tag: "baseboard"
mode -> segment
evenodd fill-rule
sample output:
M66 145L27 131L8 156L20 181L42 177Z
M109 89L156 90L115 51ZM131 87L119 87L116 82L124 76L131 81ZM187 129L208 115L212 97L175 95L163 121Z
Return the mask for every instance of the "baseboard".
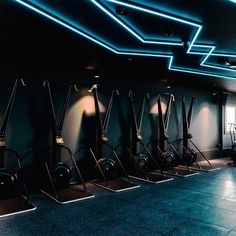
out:
M230 157L231 155L231 149L227 148L225 149L219 149L203 150L202 152L209 160L213 159L217 159L226 157ZM199 160L200 161L205 159L199 155L198 154Z

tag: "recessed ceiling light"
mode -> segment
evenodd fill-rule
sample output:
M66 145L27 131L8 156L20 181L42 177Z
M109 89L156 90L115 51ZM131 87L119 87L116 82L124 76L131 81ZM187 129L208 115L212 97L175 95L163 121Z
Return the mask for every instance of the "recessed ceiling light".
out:
M172 87L169 85L167 85L166 88L169 89Z
M116 13L120 15L128 15L128 10L126 8L119 6L117 6L116 9Z
M94 70L95 68L95 66L91 66L90 65L83 67L87 70Z
M100 75L96 75L93 77L97 78L100 78Z

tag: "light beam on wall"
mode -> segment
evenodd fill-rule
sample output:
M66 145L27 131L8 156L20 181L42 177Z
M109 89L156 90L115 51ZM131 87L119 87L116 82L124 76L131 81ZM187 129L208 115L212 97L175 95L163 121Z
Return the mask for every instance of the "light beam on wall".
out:
M81 128L83 116L84 115L88 117L95 116L95 112L94 97L91 95L86 95L87 91L87 89L80 91L80 94L86 94L79 99L79 100L74 103L68 111L68 113L65 119L64 126L63 126L66 131L64 134L64 138L67 142L67 146L71 149L73 153L77 150L78 138L79 137L80 137ZM101 112L105 112L105 107L99 100L99 107Z

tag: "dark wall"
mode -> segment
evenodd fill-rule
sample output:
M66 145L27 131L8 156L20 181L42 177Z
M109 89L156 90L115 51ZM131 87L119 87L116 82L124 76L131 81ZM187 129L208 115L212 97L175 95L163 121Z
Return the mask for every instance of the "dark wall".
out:
M97 81L86 74L81 74L75 79L71 76L59 74L50 79L52 92L57 115L62 108L69 82L72 78L79 88L79 92L73 91L63 128L63 135L65 143L82 163L86 163L89 157L87 152L79 150L80 146L87 147L95 144L95 132L94 101L91 93L87 91L95 81L100 83L98 88L101 110L104 112L112 89L114 88L119 90L120 95L115 97L109 125L108 134L111 143L114 147L120 143L125 143L129 142L130 132L130 119L131 115L128 98L128 92L132 89L134 98L136 111L138 112L142 96L144 92L149 92L150 96L150 107L146 106L142 130L143 139L144 143L149 143L158 137L156 95L158 90L162 95L163 109L167 101L168 93L172 92L175 96L175 100L173 104L169 127L169 134L171 143L182 137L182 116L181 99L182 95L186 96L187 110L192 96L196 97L196 102L194 108L191 131L193 136L193 139L200 149L206 152L210 158L214 157L220 137L219 129L220 125L219 112L219 105L215 100L214 96L206 89L198 90L190 87L178 86L168 89L163 85L157 83L140 81L135 82L135 78L129 78L121 77L117 78L113 75L107 75ZM6 134L8 146L15 149L22 154L24 154L33 149L38 150L48 146L51 142L51 131L50 108L48 104L47 92L42 85L43 79L34 81L29 76L25 76L26 87L19 86L14 106ZM4 77L1 83L1 107L0 109L2 118L11 89L14 83L13 78ZM37 168L37 164L42 159L43 155L36 152L23 158L24 166L27 170L31 179L36 172L32 171Z

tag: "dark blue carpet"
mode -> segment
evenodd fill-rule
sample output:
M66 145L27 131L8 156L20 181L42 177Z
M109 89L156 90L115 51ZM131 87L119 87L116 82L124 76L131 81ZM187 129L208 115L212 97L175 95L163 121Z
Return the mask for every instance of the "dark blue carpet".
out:
M173 181L160 184L141 184L141 187L133 190L117 193L111 193L89 184L90 191L96 194L96 198L64 205L59 205L48 199L42 195L32 196L32 201L37 207L36 211L31 212L4 218L0 220L0 235L18 236L31 235L82 235L110 236L115 235L120 236L151 235L169 235L192 236L196 235L207 236L223 235L236 236L236 169L224 167L222 170L210 173L200 173L199 175L188 178L175 178Z

